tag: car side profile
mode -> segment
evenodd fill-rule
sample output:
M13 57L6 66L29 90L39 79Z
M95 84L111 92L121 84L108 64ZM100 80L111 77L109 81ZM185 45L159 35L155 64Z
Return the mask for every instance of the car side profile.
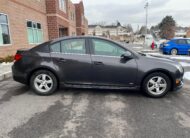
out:
M115 42L104 38L85 36L79 37L67 37L61 38L47 42L33 48L29 49L18 50L15 56L15 62L12 68L13 76L14 80L30 86L36 94L43 95L52 95L60 86L76 88L84 88L107 89L123 89L136 90L141 89L148 96L156 98L165 96L170 91L180 89L183 85L183 77L184 71L181 65L174 61L166 59L158 58L140 53L137 53Z
M175 38L165 43L161 44L160 48L161 50L161 52L162 50L164 54L179 55L188 55L190 51L190 39L182 38Z

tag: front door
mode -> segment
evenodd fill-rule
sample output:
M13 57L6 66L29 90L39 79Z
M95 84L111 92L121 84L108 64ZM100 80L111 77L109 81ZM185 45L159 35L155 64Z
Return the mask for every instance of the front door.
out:
M86 46L86 42L85 39L67 39L69 40L64 40L60 42L54 44L50 46L52 51L51 54L51 55L56 68L57 67L60 73L59 72L61 80L61 81L67 84L89 84L91 81L91 76L90 78L91 70L91 58L89 54L87 54Z
M121 55L127 51L123 48L117 44L103 39L91 39L91 50L92 56L91 54L92 62L92 73L93 77L92 82L95 84L99 85L122 86L131 87L135 86L136 79L137 73L137 64L135 59L125 60L124 62L121 58Z

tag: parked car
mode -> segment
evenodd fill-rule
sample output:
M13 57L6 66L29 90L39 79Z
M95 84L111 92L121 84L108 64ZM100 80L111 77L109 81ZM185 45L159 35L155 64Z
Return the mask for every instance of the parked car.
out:
M160 49L164 54L179 55L187 55L189 54L190 46L190 39L184 38L175 38L167 42L160 45Z
M15 56L15 61L12 70L14 80L30 86L36 94L43 95L49 95L54 93L58 87L63 86L65 87L80 88L115 89L128 89L132 90L141 89L149 96L157 98L166 95L171 90L177 90L183 86L183 77L184 71L181 65L174 61L166 59L158 58L140 53L137 53L113 41L103 38L82 36L84 37L67 37L54 40L41 44L33 48L29 49L18 50Z

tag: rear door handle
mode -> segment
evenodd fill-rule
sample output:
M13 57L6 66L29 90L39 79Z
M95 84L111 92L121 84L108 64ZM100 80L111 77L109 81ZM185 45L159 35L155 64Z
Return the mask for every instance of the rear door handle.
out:
M60 58L59 61L62 62L66 62L66 59L62 58Z
M103 62L95 61L94 60L94 65L103 65Z

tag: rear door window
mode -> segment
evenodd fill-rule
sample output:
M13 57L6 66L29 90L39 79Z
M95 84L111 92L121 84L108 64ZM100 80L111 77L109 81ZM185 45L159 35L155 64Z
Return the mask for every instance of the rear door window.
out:
M62 53L71 54L86 54L85 41L85 39L68 39L70 40L65 40L61 42L61 49Z
M190 39L187 39L187 44L190 45Z
M177 39L177 44L182 45L187 44L186 40L182 39L178 40Z

